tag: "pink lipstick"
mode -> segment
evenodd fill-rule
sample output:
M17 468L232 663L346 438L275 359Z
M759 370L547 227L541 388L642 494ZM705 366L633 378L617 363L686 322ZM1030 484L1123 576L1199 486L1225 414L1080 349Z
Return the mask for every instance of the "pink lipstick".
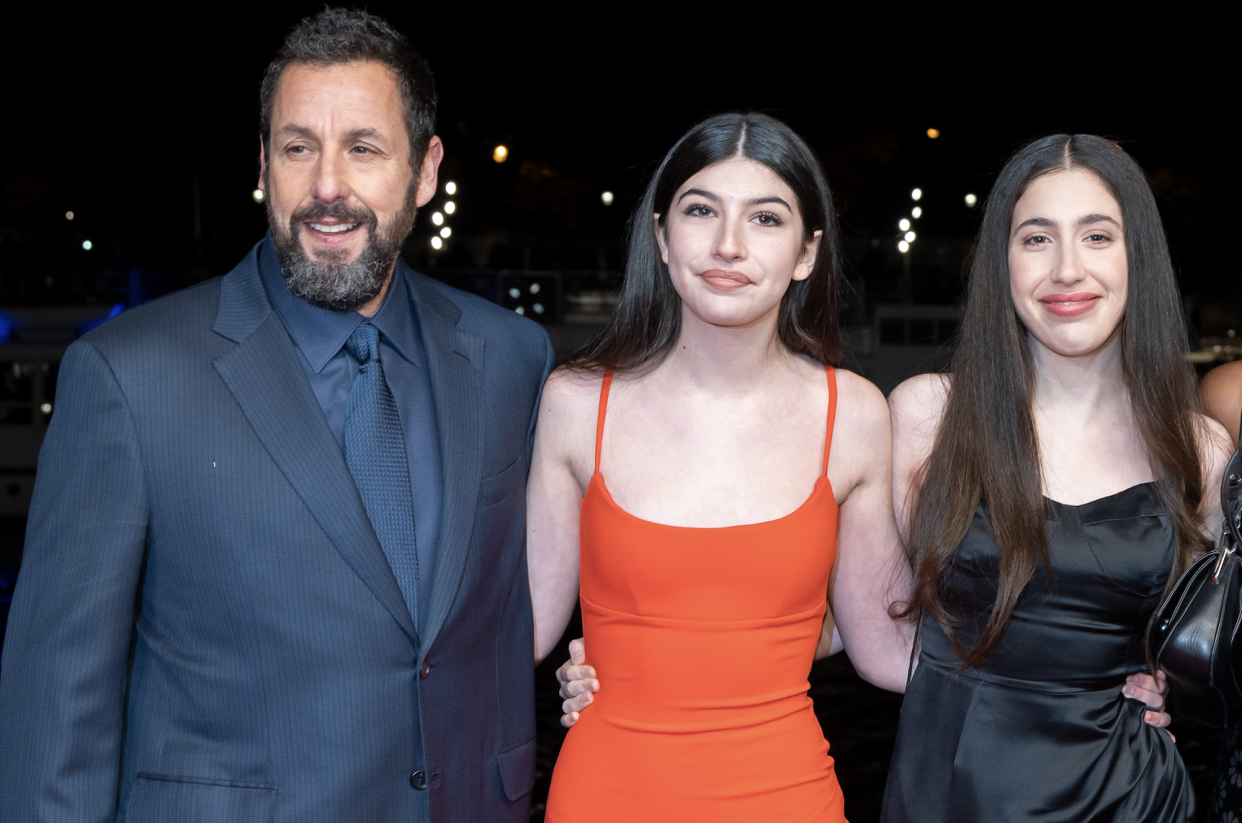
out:
M1039 300L1049 312L1059 317L1073 317L1078 316L1090 310L1099 300L1101 296L1091 293L1084 292L1064 293L1047 295Z
M739 272L715 269L704 272L699 276L716 289L728 291L736 290L751 284L750 279Z

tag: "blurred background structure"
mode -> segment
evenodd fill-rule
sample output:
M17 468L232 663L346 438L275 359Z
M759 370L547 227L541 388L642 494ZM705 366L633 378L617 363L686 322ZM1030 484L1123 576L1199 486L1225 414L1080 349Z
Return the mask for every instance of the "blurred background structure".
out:
M888 391L908 375L943 367L959 314L963 270L994 175L1012 150L1031 137L1062 131L1099 133L1116 139L1147 171L1168 231L1198 369L1242 355L1242 274L1235 249L1239 195L1234 68L1214 33L1161 21L1159 28L1121 32L1106 12L1083 20L1064 10L991 31L965 31L949 12L894 19L857 20L831 9L806 19L768 6L740 15L704 11L695 22L659 18L646 6L577 10L562 18L521 8L427 8L389 1L366 4L408 34L430 60L440 87L439 132L447 148L439 193L421 213L403 255L418 271L496 301L546 326L562 358L601 328L615 303L628 220L656 163L684 130L709 113L760 110L790 122L819 153L837 198L846 255L843 315L848 364ZM322 6L300 0L274 6L213 4L179 12L108 9L95 12L7 11L2 66L9 81L0 149L0 634L17 573L38 448L54 408L57 367L63 348L85 331L134 305L228 271L267 230L263 205L256 196L259 78L290 25ZM900 701L858 682L843 655L816 665L811 688L841 773L851 821L875 819ZM562 734L550 673L562 655L540 669L541 778L532 819L542 819L541 802ZM1215 737L1194 728L1179 730L1179 743L1201 787L1210 776Z

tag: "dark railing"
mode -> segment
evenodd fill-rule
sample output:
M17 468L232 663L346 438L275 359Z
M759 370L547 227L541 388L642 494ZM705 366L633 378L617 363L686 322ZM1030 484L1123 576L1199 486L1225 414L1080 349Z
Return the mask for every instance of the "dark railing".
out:
M616 303L617 278L613 273L581 270L556 271L542 270L478 269L474 270L432 270L429 275L456 288L478 295L543 324L596 324L605 322Z

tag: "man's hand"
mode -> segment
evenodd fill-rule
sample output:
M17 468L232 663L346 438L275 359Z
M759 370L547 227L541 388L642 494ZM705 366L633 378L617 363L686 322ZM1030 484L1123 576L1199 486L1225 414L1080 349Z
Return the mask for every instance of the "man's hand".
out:
M560 722L566 727L572 727L579 718L579 713L593 702L593 694L600 689L594 668L585 664L585 646L583 638L570 641L569 646L570 658L557 670L556 675L560 685L559 693L563 700L563 715Z
M1144 672L1132 674L1128 677L1122 691L1125 696L1143 701L1151 709L1145 713L1144 718L1148 724L1160 728L1168 728L1172 717L1163 708L1168 688L1166 676L1163 671L1158 671L1156 679Z

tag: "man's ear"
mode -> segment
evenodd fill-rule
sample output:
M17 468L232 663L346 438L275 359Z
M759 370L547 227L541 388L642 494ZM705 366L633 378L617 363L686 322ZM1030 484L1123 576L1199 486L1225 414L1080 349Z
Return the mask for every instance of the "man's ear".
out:
M266 193L267 164L265 150L264 138L260 137L260 168L257 189Z
M444 156L444 149L441 139L437 136L433 136L430 141L425 155L420 166L416 203L419 208L427 203L435 196L438 185L438 168Z

